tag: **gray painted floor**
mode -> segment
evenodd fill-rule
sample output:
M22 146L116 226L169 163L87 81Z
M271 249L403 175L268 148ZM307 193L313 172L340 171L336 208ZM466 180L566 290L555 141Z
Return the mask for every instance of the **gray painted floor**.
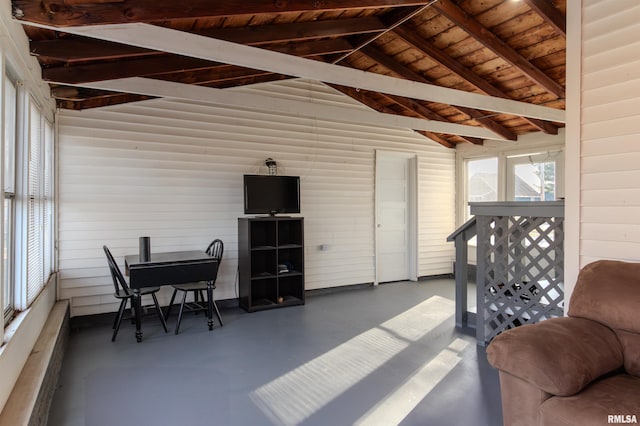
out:
M179 335L165 334L154 314L143 318L144 341L136 344L133 325L124 320L116 342L111 343L111 323L74 327L49 416L49 425L118 425L129 424L180 425L261 425L284 424L321 425L457 425L490 426L502 424L498 374L487 364L484 348L476 345L474 339L455 331L453 314L454 280L443 279L414 282L393 283L308 297L306 305L248 314L237 308L221 310L225 326L208 332L205 315L185 314ZM175 326L175 313L168 324Z

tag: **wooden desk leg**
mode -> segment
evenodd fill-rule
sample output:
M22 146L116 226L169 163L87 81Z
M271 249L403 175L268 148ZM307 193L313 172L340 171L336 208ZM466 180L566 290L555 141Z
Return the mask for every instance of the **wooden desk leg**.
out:
M135 312L136 330L135 334L137 342L142 342L141 319L141 297L139 289L134 289L133 293L133 300Z
M207 283L207 306L208 324L209 330L213 330L213 317L212 319L213 313L213 284L210 280Z

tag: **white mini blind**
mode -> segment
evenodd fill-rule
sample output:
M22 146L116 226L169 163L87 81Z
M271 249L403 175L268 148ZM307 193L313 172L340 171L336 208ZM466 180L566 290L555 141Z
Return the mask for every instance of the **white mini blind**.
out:
M54 166L53 146L54 136L53 125L44 119L44 147L43 176L44 180L43 185L43 253L43 277L45 281L53 270L54 234L53 226L54 222L54 206L53 175Z
M30 104L29 115L29 153L27 203L27 305L31 304L44 285L43 242L44 229L43 224L43 205L42 201L43 171L42 116L33 100Z

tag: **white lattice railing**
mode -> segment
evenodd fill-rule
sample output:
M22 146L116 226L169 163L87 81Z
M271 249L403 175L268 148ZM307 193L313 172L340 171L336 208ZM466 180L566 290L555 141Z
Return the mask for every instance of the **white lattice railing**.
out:
M479 344L485 344L504 330L526 323L531 323L563 315L564 293L564 230L563 226L564 202L529 202L471 203L471 212L475 217L460 228L447 239L456 242L456 326L476 328L476 337ZM476 275L477 295L475 315L468 311L466 296L467 283L466 260L467 241L477 234L477 256Z

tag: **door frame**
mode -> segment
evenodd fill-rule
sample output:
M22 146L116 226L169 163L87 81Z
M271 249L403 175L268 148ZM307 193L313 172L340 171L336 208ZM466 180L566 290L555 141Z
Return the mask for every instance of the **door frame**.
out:
M407 208L408 215L407 222L407 257L408 279L412 281L418 281L418 154L414 152L381 150L375 150L374 173L374 252L375 274L374 285L379 285L379 228L378 224L379 214L379 193L378 195L379 182L378 167L380 158L383 156L402 158L406 160L409 166Z

